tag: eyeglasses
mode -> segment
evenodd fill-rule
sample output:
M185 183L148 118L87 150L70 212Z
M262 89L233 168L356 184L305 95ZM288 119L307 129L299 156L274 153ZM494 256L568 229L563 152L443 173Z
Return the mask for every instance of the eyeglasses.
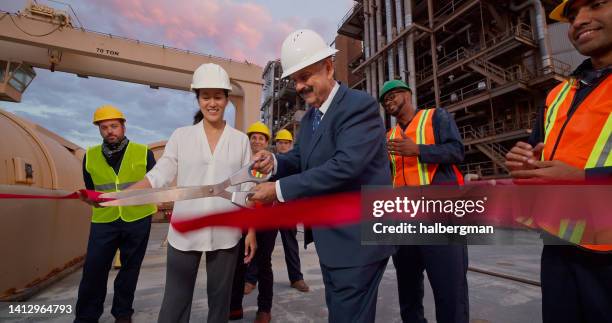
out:
M391 92L385 95L385 96L383 99L383 105L387 105L388 104L396 98L396 96L401 92L399 91L394 91L396 92Z

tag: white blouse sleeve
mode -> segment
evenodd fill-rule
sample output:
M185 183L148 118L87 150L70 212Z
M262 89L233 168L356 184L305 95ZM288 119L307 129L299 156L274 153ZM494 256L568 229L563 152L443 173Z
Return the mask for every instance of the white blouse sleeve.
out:
M152 188L159 188L168 186L176 179L178 167L178 143L180 135L178 134L178 130L175 130L166 144L163 155L157 162L153 169L146 174Z

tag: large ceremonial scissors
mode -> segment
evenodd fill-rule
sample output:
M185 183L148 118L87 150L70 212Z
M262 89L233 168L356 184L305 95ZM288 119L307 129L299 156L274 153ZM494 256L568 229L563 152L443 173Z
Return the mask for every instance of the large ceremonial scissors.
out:
M254 161L232 174L228 179L217 184L200 186L191 186L133 190L105 193L99 196L102 199L114 199L112 200L100 203L101 206L128 206L187 200L209 197L219 197L224 198L241 207L246 207L248 199L253 193L248 191L227 191L228 187L250 182L255 183L260 183L268 181L271 175L263 175L253 170Z

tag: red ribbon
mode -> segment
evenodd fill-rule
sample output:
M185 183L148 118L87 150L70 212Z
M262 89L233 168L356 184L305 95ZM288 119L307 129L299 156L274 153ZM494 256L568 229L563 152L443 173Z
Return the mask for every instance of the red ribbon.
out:
M83 194L89 199L96 202L102 202L111 200L109 199L105 199L98 197L104 193L91 190L83 189L76 191L67 195L62 196L54 195L39 195L17 194L6 194L0 193L0 199L79 199L79 193Z
M225 226L246 229L251 228L258 229L293 228L298 223L303 223L305 227L348 225L360 222L361 206L360 192L324 196L313 199L304 199L288 203L277 204L272 207L268 206L252 209L245 209L189 219L190 220L172 220L171 223L174 229L182 233L200 229L209 226Z

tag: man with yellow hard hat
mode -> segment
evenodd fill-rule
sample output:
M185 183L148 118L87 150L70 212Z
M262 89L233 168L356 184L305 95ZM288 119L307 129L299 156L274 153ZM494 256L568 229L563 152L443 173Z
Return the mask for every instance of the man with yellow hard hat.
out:
M108 276L115 253L119 250L122 265L114 282L114 293L111 311L117 322L131 322L131 317L134 311L132 307L140 269L145 253L151 226L151 216L157 210L155 205L120 207L101 207L82 196L82 200L94 206L86 257L75 310L75 322L97 322L103 312ZM93 123L98 127L103 140L103 144L88 148L83 163L83 175L86 189L104 192L119 191L143 179L146 173L154 167L155 161L153 153L144 145L132 142L125 137L125 117L119 109L110 105L103 105L94 112Z
M252 152L254 154L259 151L267 149L268 145L271 135L270 131L266 125L259 121L250 125L247 130L247 135L250 141Z
M279 230L282 240L285 257L290 284L291 287L301 292L309 292L309 287L304 281L300 263L298 243L296 238L297 234L297 228L293 228L291 229L281 229ZM276 153L283 154L288 153L293 147L293 137L290 131L286 129L280 129L275 136ZM309 229L306 229L306 235Z
M242 303L243 295L250 294L256 287L259 281L257 303L258 307L255 322L269 322L271 318L271 312L273 293L273 276L271 258L275 245L278 229L262 230L256 232L257 251L252 261L247 266L241 265L237 266L232 291L232 297L230 307L230 320L242 319L243 315ZM268 127L259 120L249 126L246 132L250 142L252 154L268 149L271 137L271 133ZM256 176L263 175L256 172Z
M612 75L612 0L571 0L564 1L551 12L550 19L569 23L568 38L579 53L588 57L569 77L550 92L546 100L546 109L539 114L528 142L518 142L506 156L506 164L514 178L546 180L590 181L594 179L608 183L612 176ZM597 223L578 221L574 223L561 219L547 221L539 220L537 224L545 231L541 263L542 303L543 322L612 322L612 245L596 244Z
M282 154L285 153L289 152L293 147L293 137L291 133L287 129L283 129L278 131L275 137L275 143L277 152Z

